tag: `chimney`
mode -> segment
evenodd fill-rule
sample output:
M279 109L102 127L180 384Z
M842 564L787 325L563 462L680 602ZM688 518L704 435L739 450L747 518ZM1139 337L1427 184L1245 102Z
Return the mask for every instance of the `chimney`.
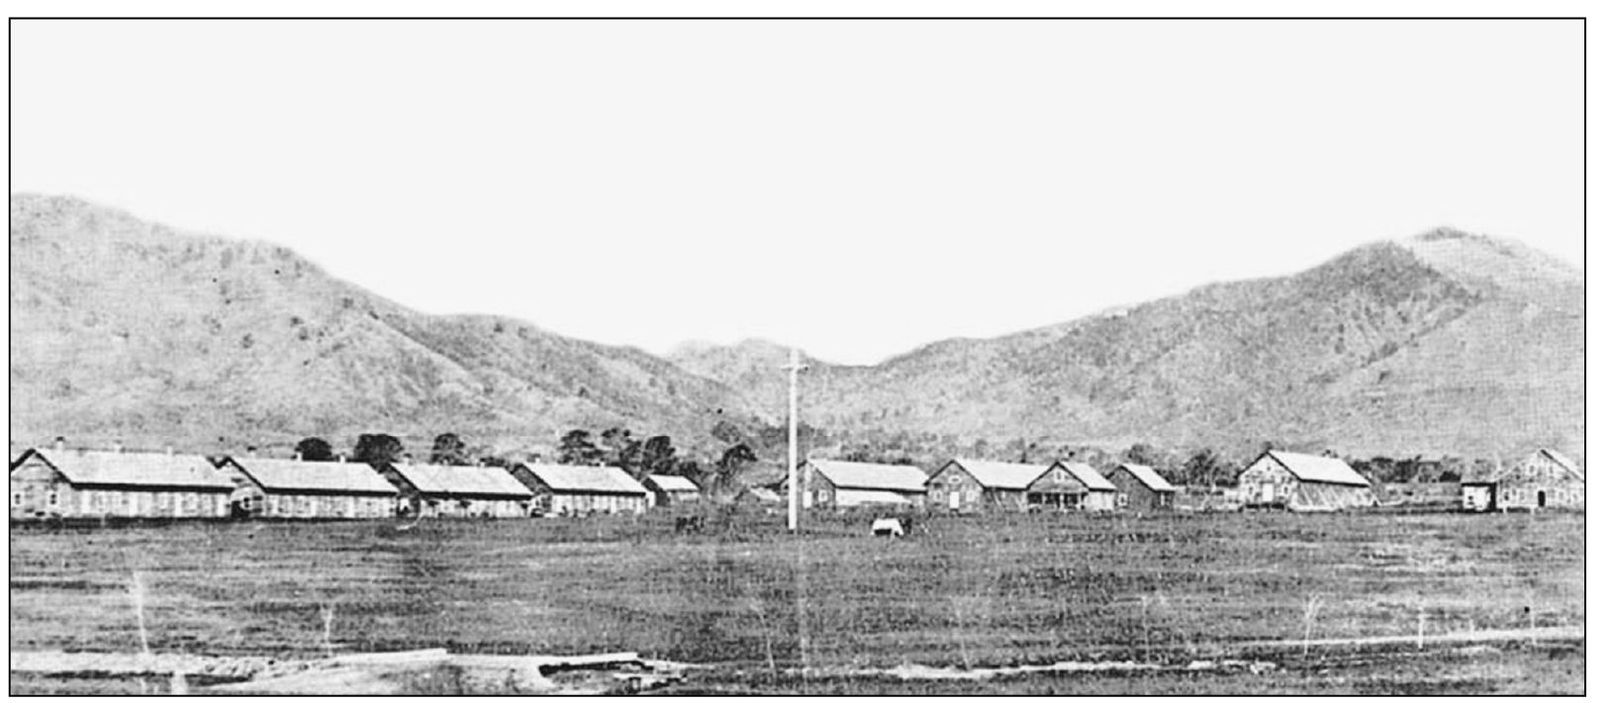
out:
M256 459L258 455L256 446L249 445L247 448L247 453L248 457L252 459Z
M114 440L112 450L115 453L121 453L123 450L123 445L121 440Z
M338 463L347 463L347 456L345 453L337 454Z
M164 449L166 454L170 456L174 455L174 449L172 445L165 445Z
M298 462L302 461L302 453L299 451L294 451L292 457L293 461L298 461Z
M54 450L59 453L65 451L65 437L61 436L57 436L54 440Z

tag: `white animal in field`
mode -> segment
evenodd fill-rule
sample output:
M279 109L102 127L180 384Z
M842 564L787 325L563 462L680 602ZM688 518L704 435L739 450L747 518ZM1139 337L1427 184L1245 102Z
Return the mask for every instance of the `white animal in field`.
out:
M871 532L872 536L904 537L906 533L902 521L895 518L879 518L872 521Z

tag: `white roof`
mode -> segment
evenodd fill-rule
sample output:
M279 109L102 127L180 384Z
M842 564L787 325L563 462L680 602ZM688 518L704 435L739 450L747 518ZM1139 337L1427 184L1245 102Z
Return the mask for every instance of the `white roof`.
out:
M1363 486L1371 486L1370 482L1355 471L1342 459L1289 452L1268 451L1271 456L1301 480L1308 481Z
M870 490L851 489L837 491L835 495L836 504L842 506L865 505L906 505L910 502L897 492L880 490Z
M663 475L649 474L645 477L658 489L665 492L699 492L699 488L690 480L684 476L674 475Z
M809 460L809 464L831 483L840 488L858 488L910 492L924 492L928 475L919 467L908 465L893 465L843 461Z
M219 473L204 456L192 454L176 454L145 452L74 450L48 452L30 449L59 472L73 485L172 487L206 490L231 491L235 489L234 483ZM13 463L14 467L27 457L26 453Z
M268 492L304 492L397 495L397 489L366 463L292 461L294 460L230 457L232 461Z
M1146 465L1126 463L1121 463L1119 469L1128 471L1151 490L1158 492L1173 492L1178 490L1152 468Z
M780 502L782 499L779 494L771 489L763 487L751 487L746 491L763 502Z
M532 493L504 469L495 467L457 466L426 464L394 463L393 467L401 476L421 492L426 494L496 496L516 498L530 498Z
M598 466L536 464L527 466L528 470L552 490L559 492L577 492L646 495L649 491L620 468L608 466Z
M997 489L1025 489L1040 476L1049 470L1049 466L957 458L951 462L960 466L985 487Z
M1084 463L1068 460L1062 460L1056 463L1063 466L1073 474L1077 479L1091 490L1106 490L1113 491L1118 489L1094 468Z

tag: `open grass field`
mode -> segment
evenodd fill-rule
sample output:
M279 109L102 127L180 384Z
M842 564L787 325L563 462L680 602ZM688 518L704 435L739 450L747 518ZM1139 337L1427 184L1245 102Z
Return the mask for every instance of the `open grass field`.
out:
M1584 691L1583 643L1317 651L1278 648L1262 656L1280 665L1260 673L1183 672L1188 661L1244 656L1257 641L1410 635L1458 632L1584 624L1585 536L1583 515L1296 515L1272 513L1151 517L936 517L911 540L864 537L865 522L813 516L800 539L785 536L778 524L753 522L713 534L675 535L662 519L533 520L400 523L231 523L57 530L13 527L10 542L11 648L138 652L140 643L130 575L142 573L149 644L153 650L298 658L337 652L437 647L483 653L590 653L632 649L648 657L714 665L683 684L683 690L708 692L1475 693L1576 693ZM978 668L1072 661L1160 663L1170 669L934 681L871 673L911 666ZM12 677L13 691L53 689L51 683Z

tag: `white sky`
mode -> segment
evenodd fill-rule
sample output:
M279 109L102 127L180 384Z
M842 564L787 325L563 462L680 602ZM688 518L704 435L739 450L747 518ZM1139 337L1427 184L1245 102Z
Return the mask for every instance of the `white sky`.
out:
M74 194L182 228L285 243L336 275L423 311L507 314L568 335L662 352L680 341L769 337L837 362L871 362L944 337L997 335L1184 291L1203 282L1292 273L1367 241L1408 236L1440 224L1516 238L1583 268L1582 24L1575 22L844 22L27 22L12 23L12 191Z

